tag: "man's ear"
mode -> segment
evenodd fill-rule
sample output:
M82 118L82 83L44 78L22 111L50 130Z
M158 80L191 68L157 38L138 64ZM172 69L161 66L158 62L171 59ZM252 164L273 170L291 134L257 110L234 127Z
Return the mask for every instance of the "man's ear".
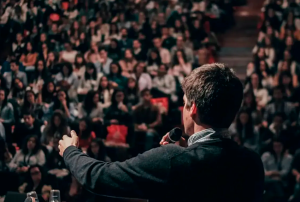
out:
M193 102L190 108L190 115L192 116L196 114L197 112L197 108L194 102Z

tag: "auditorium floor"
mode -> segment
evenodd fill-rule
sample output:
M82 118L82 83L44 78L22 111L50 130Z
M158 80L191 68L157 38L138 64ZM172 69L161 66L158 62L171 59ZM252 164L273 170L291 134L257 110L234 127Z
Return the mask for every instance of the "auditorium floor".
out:
M229 65L234 68L237 74L242 80L245 78L246 68L247 64L251 61L252 57L251 51L255 44L258 36L257 24L259 20L260 12L263 2L262 0L248 0L248 4L244 6L238 7L237 6L235 15L236 21L236 25L225 33L219 36L219 40L222 48L218 56L218 61Z

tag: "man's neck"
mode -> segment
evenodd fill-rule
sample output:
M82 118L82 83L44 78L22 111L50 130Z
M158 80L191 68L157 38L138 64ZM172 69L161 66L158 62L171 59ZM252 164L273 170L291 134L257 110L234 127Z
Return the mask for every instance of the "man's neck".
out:
M195 124L194 127L194 129L193 134L194 134L201 131L211 128L213 127L203 124L199 125Z

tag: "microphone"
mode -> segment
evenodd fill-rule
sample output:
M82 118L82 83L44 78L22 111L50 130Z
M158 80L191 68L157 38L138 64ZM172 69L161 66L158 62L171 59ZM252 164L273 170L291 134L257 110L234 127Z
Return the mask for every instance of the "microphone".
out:
M176 142L180 140L182 136L182 130L180 128L176 127L177 128L174 128L170 131L166 140L167 142L171 143L171 144Z

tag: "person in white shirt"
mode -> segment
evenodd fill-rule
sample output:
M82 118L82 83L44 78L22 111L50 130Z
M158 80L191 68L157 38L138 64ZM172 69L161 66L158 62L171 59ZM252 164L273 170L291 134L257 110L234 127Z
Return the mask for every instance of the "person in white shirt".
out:
M161 39L157 37L158 38L154 38L153 41L154 47L158 49L161 59L161 62L164 64L169 64L171 61L171 57L170 53L168 49L162 47L162 43Z

